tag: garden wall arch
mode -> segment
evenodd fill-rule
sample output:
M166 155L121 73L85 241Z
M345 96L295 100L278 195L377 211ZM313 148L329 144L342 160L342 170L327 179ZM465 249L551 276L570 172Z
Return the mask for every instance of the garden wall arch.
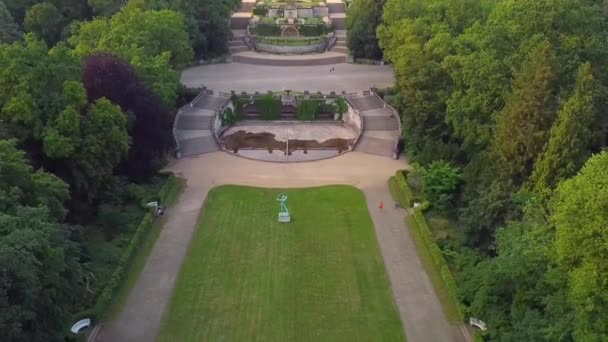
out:
M281 37L298 37L300 36L299 31L295 26L283 26L281 30Z

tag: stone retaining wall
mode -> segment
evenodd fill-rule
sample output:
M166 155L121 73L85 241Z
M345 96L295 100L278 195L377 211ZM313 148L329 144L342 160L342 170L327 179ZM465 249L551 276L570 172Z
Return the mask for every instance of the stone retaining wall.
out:
M347 61L347 56L334 56L322 58L300 59L275 59L260 57L234 55L232 58L232 62L237 63L261 65L278 66L316 66L337 64L346 63Z
M322 17L329 16L329 11L327 6L316 6L312 8L313 10L313 16L316 17Z
M326 48L326 44L323 40L323 42L316 44L311 45L293 46L286 46L266 44L258 42L256 42L256 49L257 51L273 53L278 54L300 54L320 52L324 52Z
M313 8L299 8L297 12L298 18L309 18L314 16L314 12Z

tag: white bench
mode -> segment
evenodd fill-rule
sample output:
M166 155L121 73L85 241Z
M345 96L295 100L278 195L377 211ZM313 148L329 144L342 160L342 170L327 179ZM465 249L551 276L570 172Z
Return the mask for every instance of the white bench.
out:
M90 326L91 324L91 319L87 318L88 319L84 319L80 320L74 324L71 328L71 332L75 334L78 334L81 330L86 328Z
M487 330L487 326L486 323L476 318L471 317L469 321L469 323L470 325L478 328L482 331L486 331Z

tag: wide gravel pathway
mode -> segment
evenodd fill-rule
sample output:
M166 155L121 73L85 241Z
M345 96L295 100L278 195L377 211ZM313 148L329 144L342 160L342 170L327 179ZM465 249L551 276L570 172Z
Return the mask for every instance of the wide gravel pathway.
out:
M243 91L252 92L256 91L265 92L269 90L278 91L285 89L315 92L319 91L328 93L332 91L339 93L343 91L350 92L357 92L375 86L379 88L394 86L395 80L392 67L388 65L383 66L351 64L340 64L317 66L270 66L235 63L198 66L187 69L182 72L181 80L184 85L191 87L199 87L203 84L214 91L229 92L233 90L239 93ZM334 71L328 71L333 67Z
M404 223L404 210L390 208L392 202L386 180L397 170L406 166L404 162L383 157L354 152L336 158L314 162L290 164L270 163L249 160L221 152L215 152L195 157L182 159L175 162L169 169L187 180L187 186L178 203L167 213L168 219L135 286L117 320L102 329L97 341L111 342L122 341L153 341L158 333L192 235L207 193L210 189L223 184L232 184L279 188L284 187L305 187L335 184L348 184L363 189L374 224L378 241L392 286L394 298L400 314L408 341L440 342L463 340L456 329L447 322L433 288L416 253L415 246ZM385 209L381 210L377 207L380 201L385 202Z

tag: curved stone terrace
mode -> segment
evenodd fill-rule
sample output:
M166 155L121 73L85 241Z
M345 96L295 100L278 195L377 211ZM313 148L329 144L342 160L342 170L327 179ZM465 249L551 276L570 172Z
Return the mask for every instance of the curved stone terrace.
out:
M319 121L295 121L295 107L281 99L281 116L273 120L262 120L251 99L241 110L244 121L235 122L226 117L228 107L231 114L235 107L231 99L235 94L205 90L198 97L179 111L174 124L174 135L176 140L178 157L185 157L221 150L248 158L266 161L283 162L297 162L324 159L337 156L352 151L356 151L393 158L397 157L396 152L401 130L397 112L371 91L321 95L317 94L302 96L307 98L314 97L319 101L331 103L331 99L344 98L349 107L339 118L332 113L317 112ZM247 100L264 94L239 95ZM294 96L286 96L290 101L294 101Z

